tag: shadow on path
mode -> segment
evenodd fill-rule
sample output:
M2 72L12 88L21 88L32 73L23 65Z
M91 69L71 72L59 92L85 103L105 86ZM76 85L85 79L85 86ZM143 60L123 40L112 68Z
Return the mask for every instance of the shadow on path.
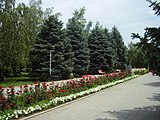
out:
M152 101L160 101L160 93L154 93L152 97L153 98L147 98L150 99Z
M154 87L160 87L160 82L151 82L153 83L143 84L146 85Z
M108 115L113 117L103 118L105 117L101 118L97 118L96 120L160 120L160 106L146 106L148 107L136 108L132 110L128 110L112 111L106 111L102 112L105 114L103 115L108 114L110 114Z

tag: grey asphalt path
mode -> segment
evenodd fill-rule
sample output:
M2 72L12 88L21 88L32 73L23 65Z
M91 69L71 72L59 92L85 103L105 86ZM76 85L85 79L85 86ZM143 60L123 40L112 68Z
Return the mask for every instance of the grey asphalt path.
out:
M87 96L61 106L62 107L57 107L47 112L43 113L43 112L36 116L36 114L28 118L28 120L160 120L160 77L156 76L152 76L150 72L147 74L139 77L121 84L117 85L101 91L97 93Z

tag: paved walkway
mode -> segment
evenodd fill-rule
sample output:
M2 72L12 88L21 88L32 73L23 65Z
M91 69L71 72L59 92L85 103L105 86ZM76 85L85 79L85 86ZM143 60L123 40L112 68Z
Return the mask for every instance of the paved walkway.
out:
M28 120L160 120L160 77L156 76L152 76L150 72L149 74L144 75L137 78L118 85L112 87L101 91L97 93L82 98L66 104L67 105L62 105L61 107L57 107L49 111L36 116L35 115L28 118Z

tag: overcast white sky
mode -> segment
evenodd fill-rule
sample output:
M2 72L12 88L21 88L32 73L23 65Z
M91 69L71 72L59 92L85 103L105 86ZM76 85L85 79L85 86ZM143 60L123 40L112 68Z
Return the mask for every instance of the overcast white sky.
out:
M73 13L75 9L79 9L83 7L87 8L86 9L86 12L85 17L88 21L91 20L94 24L98 21L99 21L101 25L102 25L110 30L114 25L117 27L121 34L123 38L126 45L131 41L135 42L139 40L132 40L130 36L131 36L131 33L139 33L143 36L145 26L146 27L160 27L160 17L157 17L154 13L152 9L148 7L149 3L144 0L42 0L42 6L44 9L54 7L54 13L61 12L62 16L61 15L61 20L65 23L67 23L67 20L72 17L72 13ZM19 3L23 2L27 4L29 0L16 0L18 4Z

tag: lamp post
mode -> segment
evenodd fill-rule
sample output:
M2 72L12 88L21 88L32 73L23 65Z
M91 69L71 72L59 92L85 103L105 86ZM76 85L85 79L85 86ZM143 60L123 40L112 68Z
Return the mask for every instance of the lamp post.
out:
M52 52L54 52L54 50L50 50L50 70L49 68L50 75L51 77L51 69L52 57Z

